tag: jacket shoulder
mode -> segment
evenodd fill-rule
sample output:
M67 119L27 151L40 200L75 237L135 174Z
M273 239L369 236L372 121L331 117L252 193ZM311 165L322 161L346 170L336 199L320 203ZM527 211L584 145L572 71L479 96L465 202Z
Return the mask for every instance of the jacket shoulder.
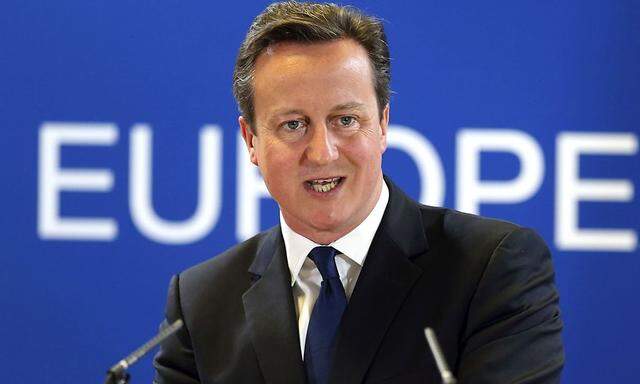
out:
M249 269L254 260L264 238L268 235L270 231L260 233L249 239L232 247L221 253L211 258L193 266L180 273L178 276L180 297L185 311L189 311L190 307L194 306L198 307L208 301L219 299L224 300L231 297L240 297L253 282Z
M462 212L447 208L435 207L421 205L420 208L425 228L427 231L430 242L439 239L464 250L466 247L470 251L475 250L476 254L480 249L492 250L497 247L506 236L515 231L524 229L518 225L507 221Z

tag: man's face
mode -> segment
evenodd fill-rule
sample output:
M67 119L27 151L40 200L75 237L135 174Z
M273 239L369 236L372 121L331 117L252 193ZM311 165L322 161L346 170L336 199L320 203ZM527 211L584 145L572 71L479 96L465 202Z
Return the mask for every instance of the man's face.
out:
M240 116L239 122L253 163L259 167L268 189L279 205L286 223L296 232L318 243L327 244L346 234L363 221L376 204L382 185L381 157L386 148L386 133L388 121L388 105L384 108L382 120L379 116L371 66L366 51L352 39L343 39L334 41L309 44L281 43L268 48L256 60L254 82L255 135L251 133L248 122Z

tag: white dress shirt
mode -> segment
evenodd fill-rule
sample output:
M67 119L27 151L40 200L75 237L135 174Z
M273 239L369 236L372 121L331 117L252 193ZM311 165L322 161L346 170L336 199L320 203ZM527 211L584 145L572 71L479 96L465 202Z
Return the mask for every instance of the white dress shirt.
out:
M298 322L301 351L301 355L304 357L305 342L308 325L314 304L319 294L322 277L314 262L307 257L311 250L320 245L293 231L286 223L281 213L280 215L281 229L284 241L289 269L291 273L291 281ZM341 253L335 259L338 272L348 301L350 298L363 265L370 246L381 221L389 199L389 191L384 180L378 201L373 209L363 222L346 235L327 245L333 247Z

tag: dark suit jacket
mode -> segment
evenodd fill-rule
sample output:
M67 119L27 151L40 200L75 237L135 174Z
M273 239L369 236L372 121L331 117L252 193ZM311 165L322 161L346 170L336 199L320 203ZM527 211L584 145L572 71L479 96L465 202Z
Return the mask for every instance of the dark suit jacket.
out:
M440 383L437 370L422 331L427 325L434 328L450 366L461 383L558 383L564 359L558 298L550 254L542 239L532 231L509 223L417 204L387 180L390 190L390 199L338 331L337 349L331 383ZM156 382L163 383L304 383L306 379L300 349L297 324L284 245L279 227L274 227L173 278L169 290L165 321L184 320L186 327L165 343L155 358Z

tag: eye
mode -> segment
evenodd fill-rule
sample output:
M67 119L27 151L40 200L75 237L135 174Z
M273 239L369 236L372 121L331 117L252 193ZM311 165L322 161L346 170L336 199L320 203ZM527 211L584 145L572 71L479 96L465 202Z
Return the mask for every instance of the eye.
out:
M303 126L303 122L299 120L290 120L292 121L288 121L283 124L284 128L285 128L291 131L295 131L300 130Z
M341 116L339 119L340 126L341 125L347 127L352 125L355 121L355 117L351 116Z

